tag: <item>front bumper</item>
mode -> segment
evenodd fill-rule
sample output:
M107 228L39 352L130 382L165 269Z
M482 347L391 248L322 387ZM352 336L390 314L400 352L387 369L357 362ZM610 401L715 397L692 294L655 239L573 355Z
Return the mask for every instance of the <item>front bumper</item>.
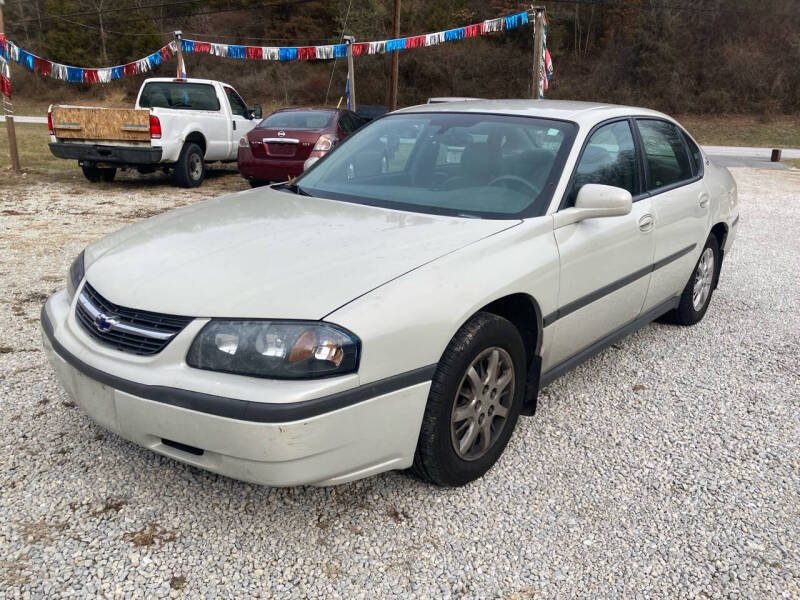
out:
M122 165L147 165L158 164L162 158L162 147L143 147L115 146L96 144L88 144L57 142L50 142L49 146L52 154L58 158L71 159L89 162L98 162Z
M89 362L102 363L104 348L99 347L93 357L94 342L76 324L64 291L52 296L41 312L44 349L65 391L99 425L139 445L183 462L234 478L272 486L338 484L393 469L411 466L430 385L430 370L388 385L382 382L299 402L268 402L230 398L178 388L138 383L101 370ZM218 389L224 389L224 381L233 376L237 381L251 379L256 397L269 397L270 381L214 373ZM154 368L143 361L132 361L144 369ZM128 357L117 351L118 362ZM347 395L348 402L335 401Z

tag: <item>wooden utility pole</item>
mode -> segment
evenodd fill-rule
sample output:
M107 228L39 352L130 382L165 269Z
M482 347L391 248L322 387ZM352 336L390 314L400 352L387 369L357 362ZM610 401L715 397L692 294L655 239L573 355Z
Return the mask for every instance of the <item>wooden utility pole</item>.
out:
M543 68L544 50L543 46L544 40L544 31L545 9L542 7L532 7L534 18L534 44L533 79L531 89L531 97L534 99L540 99L540 87L543 75L544 75Z
M348 76L349 84L350 110L354 112L357 110L354 73L354 65L352 49L352 45L355 41L354 36L343 36L343 39L347 45Z
M389 111L393 111L397 109L398 80L399 62L399 51L395 49L392 53L391 72L389 92ZM400 37L400 0L394 0L394 8L393 23L392 38L396 39Z
M10 99L2 96L8 138L10 159L12 167L15 173L21 173L15 130L15 124L13 118L13 106ZM4 33L3 7L6 0L0 0L0 34Z
M182 43L181 41L182 31L174 31L173 34L176 45L177 56L178 58L177 71L176 78L188 77L188 74L186 70L184 59L182 51Z

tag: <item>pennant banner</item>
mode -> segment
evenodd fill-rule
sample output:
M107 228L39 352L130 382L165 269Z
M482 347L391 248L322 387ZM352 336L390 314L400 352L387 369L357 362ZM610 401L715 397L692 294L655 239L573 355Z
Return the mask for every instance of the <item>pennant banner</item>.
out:
M86 68L64 65L43 59L16 46L0 34L0 57L10 62L15 62L38 74L60 80L75 83L106 83L126 77L148 72L162 63L177 52L177 43L173 41L146 57L127 64L102 68ZM425 47L517 28L528 24L528 11L439 32L380 41L354 43L352 47L353 56L381 54ZM189 54L209 54L230 59L287 61L302 60L329 60L347 57L347 44L298 47L268 47L221 44L194 40L181 39L181 52Z
M10 71L8 63L4 56L0 56L0 94L9 99L11 98L11 94Z

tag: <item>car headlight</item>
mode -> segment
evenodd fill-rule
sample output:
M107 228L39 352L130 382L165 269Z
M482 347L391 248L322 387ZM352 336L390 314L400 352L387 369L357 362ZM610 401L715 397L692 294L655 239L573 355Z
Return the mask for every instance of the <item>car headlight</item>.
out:
M335 325L321 322L254 320L214 320L207 323L194 339L187 356L187 364L196 368L259 377L278 379L309 379L351 373L357 370L359 357L360 341L355 335Z
M82 251L76 258L71 265L68 274L66 287L70 303L75 295L77 289L83 279L85 274L84 257L84 251Z

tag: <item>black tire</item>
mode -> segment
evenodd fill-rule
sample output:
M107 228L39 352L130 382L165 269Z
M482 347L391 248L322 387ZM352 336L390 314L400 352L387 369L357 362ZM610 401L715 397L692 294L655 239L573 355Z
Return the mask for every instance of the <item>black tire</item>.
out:
M187 188L196 187L202 184L205 176L205 165L203 152L197 144L190 142L184 144L174 169L174 182L180 187Z
M94 184L101 181L106 182L111 182L114 180L117 170L116 168L100 168L92 166L81 166L85 178Z
M664 320L671 323L684 326L691 326L703 319L712 298L720 267L720 248L716 237L712 233L706 242L696 265L680 297L680 302L677 308L665 315ZM713 258L713 263L710 275L710 287L701 305L696 309L694 300L695 286L704 256L709 249Z
M266 181L260 180L248 179L248 182L252 188L256 188L261 187L268 184L268 182Z
M516 424L523 402L526 374L525 348L518 330L507 320L491 313L479 312L463 325L450 342L440 360L433 378L411 471L417 477L440 486L460 486L479 478L487 472L499 458L506 446ZM509 391L510 404L505 421L486 453L475 459L465 460L456 452L454 440L451 436L451 417L458 393L470 367L481 354L492 348L505 349L513 364L513 393Z

